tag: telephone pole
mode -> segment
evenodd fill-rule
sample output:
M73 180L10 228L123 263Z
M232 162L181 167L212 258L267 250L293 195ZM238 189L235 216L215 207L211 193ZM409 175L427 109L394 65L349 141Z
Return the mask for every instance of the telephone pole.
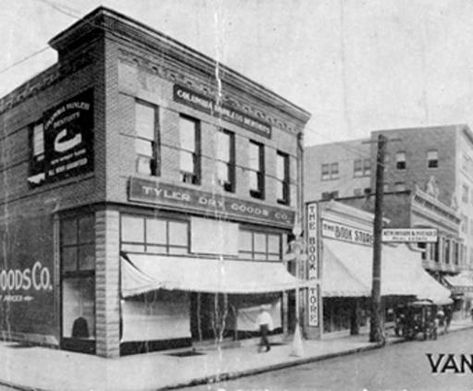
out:
M381 259L382 241L381 243L383 220L383 200L384 190L383 186L384 178L384 171L385 149L387 138L381 134L378 135L377 148L376 173L375 192L374 229L373 258L372 281L371 311L370 324L370 342L384 343L384 336L381 312Z

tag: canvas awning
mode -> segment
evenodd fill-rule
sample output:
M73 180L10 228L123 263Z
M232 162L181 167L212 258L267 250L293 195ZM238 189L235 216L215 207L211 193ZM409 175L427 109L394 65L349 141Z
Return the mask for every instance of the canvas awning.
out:
M444 279L447 285L452 291L452 292L456 294L468 292L473 292L473 275L469 272L461 272L460 274L453 276L444 276Z
M128 254L121 257L121 289L123 297L128 297L159 289L214 293L249 294L277 292L295 289L297 286L306 287L313 282L298 280L288 272L282 262L265 262L183 257L176 257L142 254Z
M372 247L359 245L330 239L323 239L323 272L322 291L325 296L354 297L371 295L372 277ZM441 285L422 268L420 253L409 249L405 244L394 246L382 245L381 295L386 296L394 295L405 296L414 296L420 299L428 299L440 304L445 304L449 302L450 291Z

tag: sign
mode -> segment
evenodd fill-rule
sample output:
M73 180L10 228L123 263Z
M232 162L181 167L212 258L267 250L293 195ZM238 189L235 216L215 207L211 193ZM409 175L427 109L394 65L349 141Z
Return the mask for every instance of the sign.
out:
M173 99L177 102L188 106L214 116L218 116L223 119L236 124L267 138L271 138L271 133L272 129L270 124L247 114L236 110L228 105L222 104L217 105L214 99L194 91L186 87L175 84L173 92Z
M309 280L319 279L319 251L318 222L319 218L318 205L317 203L311 203L307 205L306 215L307 217L307 255L308 277ZM319 297L318 286L312 286L308 288L307 298L308 320L308 326L319 327Z
M175 185L136 178L130 178L129 195L129 200L153 204L162 205L178 206L189 210L202 212L211 216L232 217L244 221L249 220L270 223L273 225L281 225L287 227L292 227L294 223L295 212L294 211L243 200L239 200L221 195L187 188Z
M43 117L44 131L45 159L45 182L51 182L89 172L93 170L93 141L94 137L93 112L93 90L91 89L75 97L44 113Z
M437 229L419 228L413 229L407 228L405 229L383 229L382 234L382 241L385 242L437 242Z
M319 286L312 286L308 288L308 325L315 327L319 326Z
M369 231L363 230L342 224L326 220L322 220L322 236L342 241L350 242L364 245L368 246L372 246L373 242L373 233Z
M308 279L319 279L318 257L319 259L318 248L318 206L316 203L307 204L307 247Z

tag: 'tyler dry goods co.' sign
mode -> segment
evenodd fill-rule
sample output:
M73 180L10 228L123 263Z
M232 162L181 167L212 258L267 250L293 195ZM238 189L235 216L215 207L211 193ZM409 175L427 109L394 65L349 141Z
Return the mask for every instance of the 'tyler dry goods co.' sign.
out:
M294 212L283 208L268 206L248 201L240 200L169 184L140 179L141 178L130 178L129 197L130 201L135 201L161 205L178 205L187 209L200 211L210 215L218 214L246 221L248 220L268 222L287 227L292 227L294 223Z

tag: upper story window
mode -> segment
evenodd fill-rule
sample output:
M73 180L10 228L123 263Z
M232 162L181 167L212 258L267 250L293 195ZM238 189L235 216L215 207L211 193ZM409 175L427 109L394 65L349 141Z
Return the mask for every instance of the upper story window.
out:
M326 180L337 179L339 178L339 166L338 162L332 162L334 163L326 164L322 164L321 170L321 174L322 180Z
M250 140L249 143L249 165L248 169L249 181L249 191L251 196L255 198L264 199L264 149L263 145Z
M62 273L84 271L90 271L95 269L95 217L91 214L79 217L65 219L61 221L61 253Z
M428 151L427 152L427 167L430 168L438 168L438 151L436 150L430 150Z
M290 187L289 168L289 156L286 154L278 151L276 158L276 167L277 189L277 202L283 204L289 204L289 191Z
M235 148L234 133L225 130L217 132L217 183L226 191L233 192L235 189Z
M469 220L467 216L463 214L461 214L461 232L466 233L468 233L468 224Z
M240 230L239 235L239 257L245 259L268 261L281 261L281 249L282 242L280 234L267 233L243 230Z
M121 251L162 254L189 254L189 230L188 223L184 221L171 220L128 215L121 215Z
M398 170L402 170L406 169L406 153L404 152L397 152L396 155L396 167Z
M361 177L363 174L362 159L358 159L354 160L354 177Z
M45 168L44 163L45 157L44 134L44 128L42 123L38 123L33 125L30 129L30 159L29 176L28 180L31 185L39 185L45 178Z
M363 175L366 176L370 176L371 174L371 160L369 159L364 159L363 164Z
M335 199L339 197L339 192L337 191L332 191L330 192L323 192L321 196L322 200L328 200Z
M180 150L180 167L181 181L186 183L199 184L200 182L200 125L199 121L192 118L181 115L179 120Z
M141 102L136 102L135 107L135 128L136 136L135 140L136 162L136 171L139 173L149 175L157 175L157 158L157 126L156 115L157 111L155 106Z
M467 203L469 202L469 186L465 184L463 184L462 187L462 197L461 195L462 202Z

